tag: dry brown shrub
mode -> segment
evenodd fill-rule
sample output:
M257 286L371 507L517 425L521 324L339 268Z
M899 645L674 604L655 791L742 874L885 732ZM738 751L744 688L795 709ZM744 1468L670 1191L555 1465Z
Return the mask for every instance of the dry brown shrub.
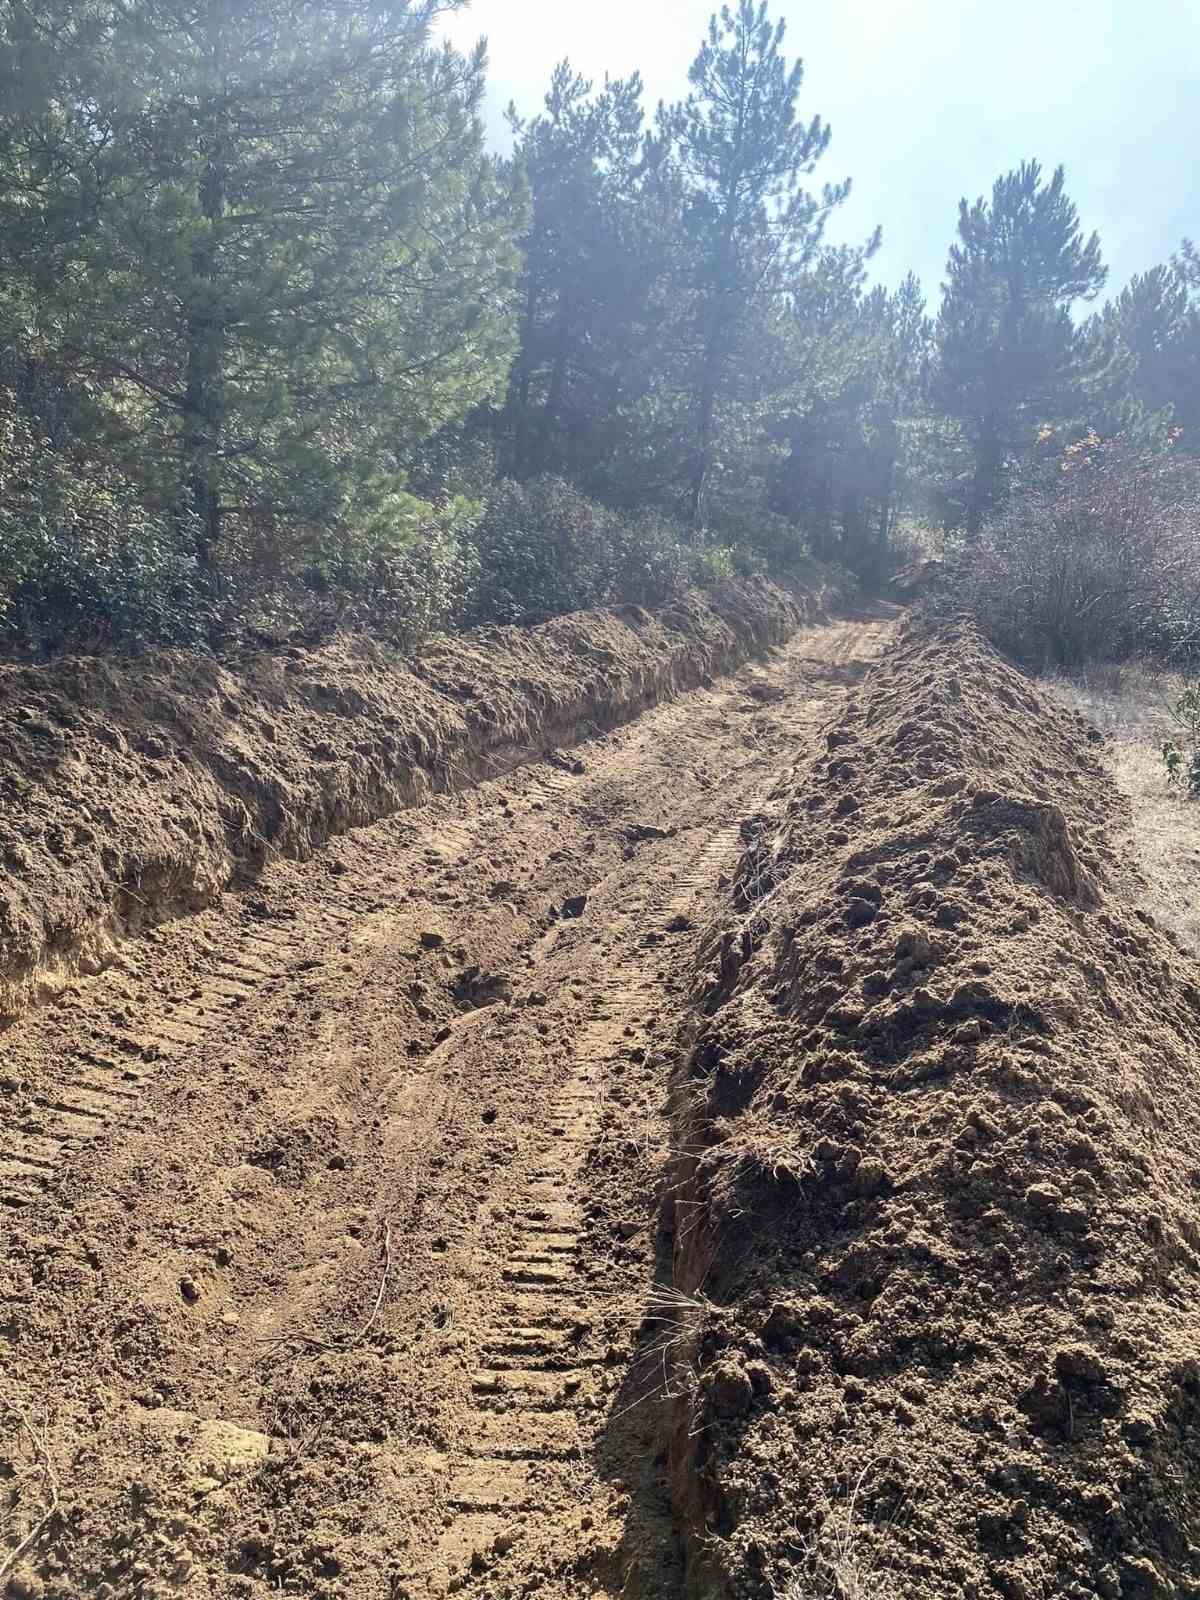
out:
M997 644L1041 668L1068 668L1099 659L1117 659L1148 652L1164 656L1195 650L1200 643L1200 461L1170 451L1141 451L1124 439L1102 441L1092 433L1038 469L985 530L977 558L963 582L968 605Z

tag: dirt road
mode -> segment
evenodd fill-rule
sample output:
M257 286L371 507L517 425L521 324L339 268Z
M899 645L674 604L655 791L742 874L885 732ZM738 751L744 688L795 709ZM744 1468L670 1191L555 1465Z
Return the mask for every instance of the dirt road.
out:
M671 1264L660 1204L669 1148L666 1098L698 926L740 847L740 825L802 754L835 699L881 649L894 624L882 615L807 629L772 660L507 776L345 837L304 867L278 862L250 889L128 948L125 963L6 1033L0 1070L0 1210L8 1245L0 1293L0 1567L14 1595L126 1597L297 1594L394 1600L446 1594L665 1597L680 1592L677 1549L657 1451L654 1398L672 1379L655 1316Z

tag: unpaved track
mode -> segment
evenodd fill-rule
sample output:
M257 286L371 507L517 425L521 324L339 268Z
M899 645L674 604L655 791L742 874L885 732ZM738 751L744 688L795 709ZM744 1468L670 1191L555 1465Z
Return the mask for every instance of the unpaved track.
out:
M656 1352L653 1284L669 1280L669 1243L658 1230L668 1146L666 1095L696 935L720 875L737 861L740 825L805 749L831 702L885 645L893 622L880 614L807 629L769 663L656 710L625 729L345 838L305 866L276 863L254 887L129 949L127 962L4 1035L0 1087L0 1219L9 1240L0 1292L0 1557L57 1501L13 1592L46 1597L299 1594L421 1600L440 1594L665 1597L680 1592L677 1553L654 1437L655 1390L671 1380L669 1352Z

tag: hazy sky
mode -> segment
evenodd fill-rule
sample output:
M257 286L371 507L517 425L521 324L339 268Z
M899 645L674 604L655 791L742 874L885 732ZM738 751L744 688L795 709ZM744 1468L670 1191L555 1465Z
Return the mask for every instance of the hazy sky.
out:
M853 192L831 226L830 238L858 240L880 222L885 236L875 275L890 282L915 269L935 302L960 198L988 190L995 175L1032 155L1049 168L1061 162L1086 229L1098 228L1110 274L1106 292L1172 253L1183 235L1200 235L1200 0L868 0L773 0L771 11L787 20L786 52L806 63L800 115L818 113L832 125L833 141L814 181L853 179ZM447 21L448 34L460 45L488 36L490 61L489 126L502 138L502 108L513 98L523 112L538 108L554 64L563 57L595 80L641 71L649 105L679 97L713 5L710 0L472 0L471 8Z

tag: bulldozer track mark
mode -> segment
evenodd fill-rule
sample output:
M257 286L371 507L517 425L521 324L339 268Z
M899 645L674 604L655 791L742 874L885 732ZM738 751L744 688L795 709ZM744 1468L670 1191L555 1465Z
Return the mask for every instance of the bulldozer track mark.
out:
M160 1008L153 1020L130 1032L91 1031L86 1042L74 1044L62 1057L61 1088L55 1096L33 1098L34 1121L11 1123L0 1145L0 1204L17 1211L37 1202L47 1192L64 1158L140 1114L146 1090L158 1072L208 1045L227 1021L231 1009L241 1009L283 965L284 958L297 948L296 938L264 940L259 936L254 942L277 955L276 965L241 967L241 952L219 953L194 980L195 996L183 1003L164 993L146 1002Z
M128 964L18 1028L32 1072L0 1095L0 1201L9 1233L68 1240L62 1306L32 1271L19 1288L37 1312L27 1358L0 1380L32 1415L55 1405L64 1439L88 1442L71 1490L88 1515L47 1540L71 1593L111 1584L109 1531L128 1525L128 1483L146 1481L202 1542L184 1590L234 1600L229 1578L316 1590L326 1579L311 1566L329 1528L346 1527L337 1586L351 1600L441 1600L450 1593L537 1594L540 1600L678 1600L682 1593L669 1517L642 1407L625 1423L650 1287L661 1280L658 1198L670 1151L666 1072L685 1014L689 964L719 878L735 870L744 844L740 826L812 736L841 685L799 663L800 650L841 666L877 647L869 624L818 630L741 681L717 682L552 762L534 760L338 840L308 863L269 862L254 884L131 950ZM196 1461L206 1487L197 1502L183 1472L192 1424L154 1401L158 1377L207 1415L204 1452L228 1448L249 1470L231 1475ZM312 1330L321 1350L262 1361L260 1339L275 1330ZM237 1528L272 1527L232 1547L222 1525L205 1523L200 1502L232 1506ZM752 730L744 706L756 683L772 684L771 728ZM635 1575L618 1525L633 1498L641 1567ZM584 1548L581 1509L596 1519L597 1545ZM93 1368L102 1373L104 1407L94 1412ZM378 1229L386 1219L392 1248L381 1264ZM146 1581L175 1586L174 1566ZM493 1003L468 1005L482 981Z

